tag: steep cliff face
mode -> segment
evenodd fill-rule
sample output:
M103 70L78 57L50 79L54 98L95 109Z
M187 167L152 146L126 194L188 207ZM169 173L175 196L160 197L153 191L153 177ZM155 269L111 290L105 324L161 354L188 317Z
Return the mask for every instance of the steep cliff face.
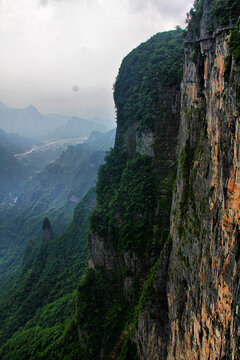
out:
M89 311L87 293L84 299L85 286L94 276L93 287L103 281L108 284L104 292L99 295L103 300L100 311L102 323L113 323L110 328L105 325L99 335L98 344L96 340L85 343L86 351L90 347L94 349L92 354L85 354L86 358L116 358L127 359L137 353L133 334L135 330L137 316L146 303L144 299L136 310L144 282L147 278L150 270L159 259L164 265L161 270L161 285L158 290L162 299L162 313L167 313L166 281L167 268L170 246L166 245L169 235L170 213L173 183L176 176L176 153L180 111L180 84L182 68L183 50L182 30L158 34L132 52L123 60L115 86L114 98L117 110L118 123L115 147L106 159L106 164L100 168L97 186L97 206L91 217L90 252L89 267L94 270L89 279L79 291L79 322L88 321L89 329L83 333L80 326L79 334L83 344L89 336L92 320L89 323ZM166 321L158 328L166 333ZM166 345L162 350L162 354L166 354ZM86 312L80 310L86 304ZM116 310L116 303L121 311Z
M169 309L170 341L168 355L168 359L240 359L239 338L239 268L240 184L239 163L240 159L239 146L239 104L238 86L240 78L239 66L233 56L229 65L229 31L224 27L217 27L213 33L209 34L206 28L213 2L206 2L203 8L203 13L200 24L200 38L189 32L185 48L185 62L181 96L181 119L179 137L179 162L177 182L177 191L174 197L172 212L171 229L173 244L170 260L167 292Z

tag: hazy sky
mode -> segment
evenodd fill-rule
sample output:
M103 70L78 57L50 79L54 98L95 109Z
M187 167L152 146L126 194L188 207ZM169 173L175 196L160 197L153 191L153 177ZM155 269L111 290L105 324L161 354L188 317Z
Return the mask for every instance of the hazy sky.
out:
M112 94L112 87L123 57L136 46L158 32L173 29L178 24L185 28L185 15L192 5L193 0L0 0L0 101L12 107L23 107L33 104L43 113L52 112L89 117L100 117L109 121L110 126L115 124Z

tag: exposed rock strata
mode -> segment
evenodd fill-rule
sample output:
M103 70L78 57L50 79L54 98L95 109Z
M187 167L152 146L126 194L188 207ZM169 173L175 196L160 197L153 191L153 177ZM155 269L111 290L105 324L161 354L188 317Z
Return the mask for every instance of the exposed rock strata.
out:
M225 32L219 32L213 39L201 40L197 63L193 61L193 44L186 44L185 68L182 89L182 110L179 141L181 158L179 162L177 192L173 204L171 229L173 244L169 269L168 298L170 325L170 342L168 359L198 359L205 360L230 359L235 360L240 358L239 339L239 240L240 210L239 137L239 104L236 98L236 84L239 80L239 69L233 63L231 72L232 80L228 83L224 78L225 59L228 54L228 38Z
M240 159L239 102L236 97L236 91L240 78L239 68L233 61L229 82L224 78L225 58L229 55L228 42L228 27L216 29L210 37L206 29L210 7L205 5L200 30L200 38L195 38L189 33L185 47L185 57L184 74L181 90L181 119L179 133L179 162L176 191L174 196L171 219L171 232L173 243L167 275L167 287L168 307L161 303L162 294L157 291L163 288L161 281L166 274L166 264L162 263L156 275L156 281L160 278L160 285L156 287L146 306L140 315L135 340L138 347L138 355L140 360L184 360L188 359L215 360L224 359L235 360L240 358L239 323L239 251L240 229L240 184L239 163ZM161 313L161 309L168 309L168 314ZM165 329L158 330L165 321ZM165 333L169 325L169 334Z

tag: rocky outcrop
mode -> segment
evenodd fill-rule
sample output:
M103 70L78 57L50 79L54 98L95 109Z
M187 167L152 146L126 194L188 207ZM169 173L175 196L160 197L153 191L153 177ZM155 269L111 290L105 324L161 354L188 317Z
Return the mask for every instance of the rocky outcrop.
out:
M48 218L45 218L43 222L42 228L44 232L43 242L44 240L44 242L48 242L53 239L53 234L50 222Z

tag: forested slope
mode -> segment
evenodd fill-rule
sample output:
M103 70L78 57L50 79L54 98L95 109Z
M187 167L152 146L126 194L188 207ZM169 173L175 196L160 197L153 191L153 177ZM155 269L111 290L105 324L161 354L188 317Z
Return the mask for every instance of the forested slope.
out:
M12 289L1 298L0 329L0 341L1 345L0 354L1 359L37 359L39 355L46 347L63 334L64 330L75 311L76 287L87 265L87 235L89 214L95 203L95 194L92 189L77 206L71 223L64 234L57 238L55 234L49 242L44 241L42 236L28 242L19 271L19 274Z

